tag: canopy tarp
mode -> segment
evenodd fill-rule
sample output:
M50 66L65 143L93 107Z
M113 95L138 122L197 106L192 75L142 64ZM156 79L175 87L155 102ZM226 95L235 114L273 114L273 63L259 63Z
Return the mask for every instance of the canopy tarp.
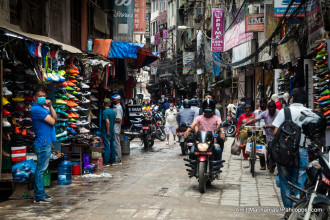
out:
M101 55L106 58L107 58L107 57L109 53L111 43L111 39L96 39L94 40L93 51L95 53L97 53Z
M159 57L153 54L150 48L146 47L140 47L137 52L137 59L129 59L129 63L131 68L141 68L148 65L152 63L158 59L159 59Z
M143 48L143 44L134 43L130 43L115 41L112 40L111 43L110 49L108 54L108 58L137 58L137 54L138 50L142 45Z

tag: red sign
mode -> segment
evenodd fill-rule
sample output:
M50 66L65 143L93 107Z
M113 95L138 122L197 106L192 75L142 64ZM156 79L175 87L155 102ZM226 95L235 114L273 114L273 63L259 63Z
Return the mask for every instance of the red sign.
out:
M256 14L254 15L246 15L245 18L245 32L263 32L264 30L264 14Z
M224 50L224 10L222 9L213 9L212 12L212 52L223 52Z
M146 26L146 17L145 19L146 13L146 0L135 0L134 3L134 24L134 28L133 30L135 35L141 34L145 34Z

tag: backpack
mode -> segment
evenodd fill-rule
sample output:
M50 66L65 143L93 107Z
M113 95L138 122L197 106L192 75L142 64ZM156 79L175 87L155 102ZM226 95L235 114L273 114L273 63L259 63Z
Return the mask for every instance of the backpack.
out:
M271 156L274 161L278 164L289 168L290 167L299 166L299 149L301 134L301 127L293 121L292 122L291 112L289 108L284 108L285 121L282 124L275 135L271 143Z

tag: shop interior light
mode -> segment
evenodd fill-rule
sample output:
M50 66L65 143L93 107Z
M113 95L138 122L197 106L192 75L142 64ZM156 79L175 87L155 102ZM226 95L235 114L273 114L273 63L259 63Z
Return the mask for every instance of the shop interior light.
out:
M6 36L8 36L20 39L24 39L24 38L15 34L9 33L5 33Z

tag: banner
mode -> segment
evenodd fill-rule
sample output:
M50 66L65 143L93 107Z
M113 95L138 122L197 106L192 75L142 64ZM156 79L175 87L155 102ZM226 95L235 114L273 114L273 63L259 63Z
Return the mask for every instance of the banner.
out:
M321 39L324 32L324 24L323 20L322 11L320 3L320 0L316 0L309 4L308 5L308 10L311 12L307 13L306 19L307 17L307 23L308 43L308 53L312 52L312 48L317 46L314 41Z
M163 42L167 42L168 32L166 29L163 29Z
M155 33L154 36L154 43L155 45L159 45L159 33Z
M113 14L112 12L113 20L113 40L124 42L133 42L133 24L134 4L134 0L114 0L113 3Z
M224 35L223 37L224 31L224 10L222 9L213 9L212 12L212 37L211 50L214 52L223 52L224 50Z
M183 74L186 74L191 70L195 68L194 64L195 54L194 52L183 52Z
M148 13L146 15L146 27L145 34L145 38L150 38L150 21L151 15L152 14Z
M146 21L145 17L146 13L146 0L134 0L134 34L137 35L145 34L146 30Z
M276 26L277 27L279 20L279 18L275 18L274 15L274 6L272 2L268 3L265 2L265 24L264 22L265 28L264 26L265 33L265 37L266 39L270 38L270 37L275 30Z
M264 14L257 14L253 15L246 15L245 18L245 31L248 32L263 32L264 30Z
M224 51L226 51L236 46L245 42L253 39L253 33L245 33L245 21L242 21L226 32L224 36Z
M274 5L274 16L277 17L283 17L286 10L291 0L275 0ZM302 1L303 0L295 0L293 4L291 6L287 14L286 15L287 17L291 15L296 9ZM298 17L305 17L306 7L302 6L300 9L296 14L295 16ZM307 2L313 1L315 0L307 0Z

